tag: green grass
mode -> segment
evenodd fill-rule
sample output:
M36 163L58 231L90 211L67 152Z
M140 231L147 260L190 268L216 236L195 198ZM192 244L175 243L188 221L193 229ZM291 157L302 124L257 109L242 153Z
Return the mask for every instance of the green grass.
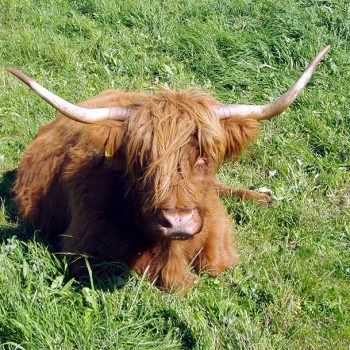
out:
M253 2L249 0L167 0L162 1L128 0L23 1L0 0L0 66L16 67L68 100L75 101L86 99L108 87L156 91L158 86L166 84L175 89L198 86L225 102L259 103L269 101L283 93L323 46L331 43L332 49L318 69L304 93L285 114L263 125L258 141L247 150L239 162L225 164L220 171L220 178L233 185L254 189L268 187L276 199L273 207L265 208L252 203L242 204L225 198L228 211L236 223L235 229L241 264L215 280L203 275L195 288L185 298L159 291L139 276L120 276L99 286L89 288L69 279L65 263L54 256L37 234L32 238L17 221L9 197L9 189L13 176L10 171L15 169L26 146L30 143L39 127L55 117L56 112L4 70L0 70L0 328L0 347L6 349L349 349L350 343L350 64L350 3L346 0L266 0Z

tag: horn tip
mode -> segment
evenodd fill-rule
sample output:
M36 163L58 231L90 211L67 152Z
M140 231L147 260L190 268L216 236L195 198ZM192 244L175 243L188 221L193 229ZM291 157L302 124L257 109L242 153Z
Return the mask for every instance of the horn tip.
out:
M23 73L11 67L6 69L8 70L7 71L15 76L25 83L26 85L31 86L32 80L27 76Z
M331 49L331 45L328 45L324 47L323 51L326 53Z
M14 68L10 67L6 69L8 70L7 71L12 74L14 75L18 75L16 74L21 73L19 71Z
M326 46L320 51L318 56L322 57L321 58L325 56L327 52L331 49L331 45L328 45Z

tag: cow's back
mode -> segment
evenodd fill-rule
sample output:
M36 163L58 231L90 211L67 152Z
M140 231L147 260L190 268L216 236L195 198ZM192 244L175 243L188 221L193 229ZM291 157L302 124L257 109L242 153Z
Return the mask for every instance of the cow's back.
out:
M26 149L18 168L16 181L14 186L15 200L18 206L19 215L23 221L30 223L55 235L62 234L69 224L72 209L69 205L65 172L73 171L77 173L84 171L84 167L96 156L97 158L99 151L89 139L93 139L93 134L97 127L90 124L83 124L69 119L63 116L59 116L51 122L41 127L32 143ZM107 90L89 100L78 104L88 108L93 108L135 104L141 100L143 95L135 93L124 92L117 90ZM103 127L103 122L99 124ZM83 179L84 174L80 174Z
M38 132L33 142L29 145L24 154L17 170L17 176L14 188L15 200L17 204L20 217L26 222L45 229L49 229L55 227L55 230L64 230L67 219L66 200L62 184L59 180L63 164L69 156L68 150L80 141L80 132L74 127L74 123L63 117L59 117L52 122L42 127Z

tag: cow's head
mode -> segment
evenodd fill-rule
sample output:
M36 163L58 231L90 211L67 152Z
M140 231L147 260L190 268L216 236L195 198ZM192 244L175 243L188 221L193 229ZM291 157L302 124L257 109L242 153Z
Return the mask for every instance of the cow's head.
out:
M148 230L155 238L180 239L190 238L201 231L206 210L209 206L208 196L214 189L212 185L217 169L224 159L238 155L244 146L256 136L260 121L282 113L296 98L307 83L316 67L330 47L326 47L316 57L295 84L283 95L271 103L264 105L222 105L208 95L196 90L187 90L180 92L165 90L154 96L144 97L138 106L88 109L74 105L56 96L22 73L12 69L10 71L26 83L44 99L67 117L85 123L94 123L107 120L117 120L123 122L123 142L116 142L109 140L124 161L123 167L131 189L129 195L133 197L142 221L147 224Z
M178 239L186 239L198 233L202 229L204 215L210 203L208 197L214 190L212 185L217 169L224 159L233 153L238 154L244 145L256 136L258 125L258 121L254 119L224 119L220 120L215 112L215 106L219 104L208 95L196 90L186 90L182 92L176 92L169 90L165 90L156 95L144 100L139 108L135 109L126 121L126 128L125 137L121 151L126 162L127 175L132 190L129 194L135 196L133 202L141 205L140 211L143 222L147 221L146 227L151 228L151 232L157 236Z

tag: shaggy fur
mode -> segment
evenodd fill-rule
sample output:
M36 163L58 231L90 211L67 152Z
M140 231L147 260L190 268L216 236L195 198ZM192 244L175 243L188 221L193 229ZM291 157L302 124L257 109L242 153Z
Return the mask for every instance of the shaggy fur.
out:
M212 108L217 102L208 95L196 90L187 90L180 92L165 90L154 96L146 94L109 90L80 105L89 108L119 106L135 106L135 111L126 122L114 121L105 121L94 124L82 124L61 116L40 129L34 140L25 152L18 169L18 174L14 189L21 217L47 232L60 251L70 255L86 254L107 260L121 261L137 272L144 273L146 269L149 280L157 283L161 288L183 292L192 284L196 277L190 270L190 264L197 271L208 271L213 277L237 263L238 259L232 245L231 224L219 199L218 191L227 194L227 190L215 180L216 170L225 158L238 157L245 145L256 137L259 125L255 119L227 120L219 121ZM186 241L165 239L158 234L155 228L156 211L160 208L197 208L204 222L201 232ZM83 272L83 262L72 259L72 273L80 276ZM243 198L246 192L251 199L255 196L240 189L237 194Z

